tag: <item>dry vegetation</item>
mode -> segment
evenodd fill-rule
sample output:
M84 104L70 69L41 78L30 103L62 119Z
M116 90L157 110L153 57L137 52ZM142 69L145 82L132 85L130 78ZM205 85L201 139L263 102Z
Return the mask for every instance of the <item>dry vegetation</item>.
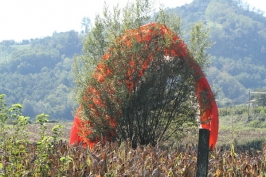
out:
M153 176L157 177L170 176L189 176L194 177L196 173L197 151L197 145L190 145L178 146L174 148L143 146L139 146L135 149L131 148L130 142L126 142L119 145L116 143L109 143L103 146L99 144L92 150L78 146L69 147L67 142L59 141L54 147L54 152L47 152L47 160L46 158L47 168L45 173L36 176L49 176L53 177L58 176L71 176L75 177L86 176L124 176ZM247 150L240 148L235 149L233 146L228 149L221 147L210 153L209 164L209 176L264 176L266 171L266 165L265 161L266 147L263 146L262 151L256 150L251 148ZM25 153L20 153L18 157L22 159L21 163L25 173L24 176L34 176L35 169L38 164L37 159L37 143L27 144ZM12 157L10 155L7 159L7 163Z
M45 177L49 176L54 177L62 176L77 177L124 176L152 176L156 177L173 176L196 176L197 151L198 129L188 129L184 132L185 138L180 141L173 139L168 142L163 142L155 147L149 146L139 146L135 149L131 148L131 142L127 141L122 143L114 142L103 145L99 144L93 149L88 149L81 146L68 146L68 139L72 124L71 122L58 123L63 127L57 125L57 123L47 123L46 115L39 116L39 123L25 125L19 124L8 125L2 130L2 134L7 131L6 138L1 142L0 155L0 177L5 176L24 176ZM219 131L219 137L216 149L209 154L209 172L208 176L212 177L235 176L252 177L262 176L266 176L266 146L264 145L266 132L265 129L241 127L241 122L233 126L224 124L225 119L221 118L221 128ZM22 119L17 123L23 123Z
M124 142L120 144L116 142L108 143L105 145L98 144L95 148L90 150L81 146L69 146L66 140L68 138L71 126L71 123L64 123L65 127L62 134L58 137L60 140L54 143L40 143L40 134L38 133L42 126L35 124L28 125L30 135L31 143L26 143L16 144L19 146L23 145L25 150L20 149L15 158L19 158L19 166L14 166L14 153L10 152L15 150L6 151L8 155L1 159L0 164L2 163L7 168L12 166L13 170L12 175L6 176L14 176L17 170L21 176L69 176L73 177L88 176L96 177L103 176L153 176L157 177L172 176L196 176L197 150L196 140L198 135L193 133L198 131L187 131L187 137L181 143L177 142L173 142L169 144L162 144L155 147L149 146L139 146L135 149L131 149L131 142ZM262 145L260 150L253 148L245 148L242 146L235 146L227 139L232 136L228 130L220 130L220 139L222 139L224 147L220 141L217 148L209 154L209 172L208 176L266 176L266 146ZM47 131L55 125L53 124L47 124ZM253 131L248 131L241 136L246 136ZM0 167L0 177L4 167ZM0 156L4 157L2 150ZM238 138L242 135L238 133Z

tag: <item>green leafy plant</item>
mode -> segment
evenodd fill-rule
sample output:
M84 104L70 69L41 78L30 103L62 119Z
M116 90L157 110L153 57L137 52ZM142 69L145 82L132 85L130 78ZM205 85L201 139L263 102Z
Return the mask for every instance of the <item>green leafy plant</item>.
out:
M27 144L27 126L29 118L30 117L26 117L22 116L21 112L22 106L19 104L13 104L9 109L5 103L4 99L5 95L1 93L0 98L0 113L1 111L0 118L0 124L1 128L0 129L1 141L0 148L3 150L2 159L4 159L1 164L2 164L3 172L4 175L9 174L19 174L23 175L25 173L23 170L23 161L22 157L23 157L26 151L25 145ZM11 132L9 131L14 131L11 135L7 132ZM8 123L12 122L12 125L8 124Z
M5 95L1 93L0 98L0 160L0 176L8 177L11 176L48 176L51 174L57 174L60 176L67 176L67 171L69 167L69 163L72 162L72 158L68 155L63 153L55 158L54 154L59 153L60 141L59 137L62 133L64 126L60 125L55 125L52 129L50 134L47 125L49 115L45 114L41 114L36 116L36 121L39 131L39 140L36 142L30 142L28 130L29 118L22 115L22 106L19 104L13 104L9 109L7 106L4 99ZM55 172L51 164L58 164L58 170Z
M60 170L61 172L62 177L63 176L67 176L67 171L69 168L69 164L74 160L70 157L68 156L64 156L60 158L61 166Z

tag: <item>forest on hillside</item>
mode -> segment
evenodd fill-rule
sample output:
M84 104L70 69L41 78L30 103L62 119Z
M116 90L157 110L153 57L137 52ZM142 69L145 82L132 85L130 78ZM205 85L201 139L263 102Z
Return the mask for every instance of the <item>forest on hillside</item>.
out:
M11 40L1 42L1 53L0 57L1 61L0 70L0 88L1 92L7 95L8 103L21 103L23 106L23 114L34 118L36 114L44 113L48 113L52 119L72 119L72 113L75 101L71 95L74 87L71 68L73 63L73 56L76 54L81 54L82 48L82 39L84 35L74 31L55 33L51 36L39 39L24 40L19 43Z
M206 72L209 82L212 83L213 88L217 93L218 105L223 106L234 104L240 104L244 103L249 99L248 90L257 91L255 90L266 91L266 74L264 70L266 63L266 18L260 10L254 9L250 9L249 5L244 3L240 0L194 0L193 3L171 9L170 10L182 17L184 28L187 29L194 23L198 21L203 21L207 28L209 28L210 39L215 43L209 51L212 57L210 66Z
M211 55L211 61L210 66L205 72L211 85L216 94L217 102L220 107L235 104L245 104L248 98L248 90L259 91L266 91L266 74L265 70L266 60L266 18L261 11L254 9L250 9L248 5L239 0L195 0L191 3L178 7L167 10L182 16L183 34L182 38L186 41L189 35L188 30L190 26L200 21L204 23L205 27L209 29L209 33L211 40L215 43L209 51ZM67 32L55 32L53 35L38 39L26 39L19 42L12 40L0 41L0 92L6 95L7 103L21 103L23 106L23 114L33 118L40 113L46 113L50 115L52 119L60 120L64 119L73 120L72 112L76 106L72 68L74 56L82 53L82 40L87 34L74 31Z

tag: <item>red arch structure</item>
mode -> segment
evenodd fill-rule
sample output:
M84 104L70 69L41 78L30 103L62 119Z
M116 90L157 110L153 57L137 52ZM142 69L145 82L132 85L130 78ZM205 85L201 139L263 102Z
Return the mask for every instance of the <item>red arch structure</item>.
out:
M148 43L155 38L161 37L170 41L168 45L156 50L163 50L164 56L173 57L177 57L187 61L191 69L194 70L194 75L196 86L196 96L197 96L200 108L200 119L202 128L210 130L210 136L209 145L210 149L214 149L215 147L218 135L218 126L219 122L218 117L218 111L214 96L209 84L199 65L190 54L184 42L172 31L164 25L155 23L153 23L142 26L138 29L129 30L116 41L130 49L132 46L131 40L133 39L138 42L144 44L143 51ZM78 109L74 119L70 137L70 144L79 143L83 143L92 148L100 140L97 138L92 140L85 138L87 134L91 134L91 131L85 127L91 123L81 118L82 107L81 105ZM150 62L152 62L154 57L152 51L147 51L147 56L145 60L141 61L134 59L134 54L129 59L124 81L129 92L138 84L136 80L132 78L132 73L137 72L137 77L141 78L148 67ZM109 68L103 63L111 58L112 58L112 49L108 49L99 62L95 70L94 76L97 81L104 86L108 82L106 78L110 77L115 74L115 73L118 68ZM89 85L85 93L94 95L92 102L96 105L105 106L103 101L97 95L99 94L96 88ZM111 127L116 128L115 118L112 118L106 115L106 119ZM109 131L108 135L104 136L104 141L108 141L115 133ZM93 105L91 105L92 113L98 115L99 113L95 111ZM136 64L140 65L136 71ZM83 97L84 101L85 101L89 98ZM111 90L110 95L113 91L108 87L107 89Z

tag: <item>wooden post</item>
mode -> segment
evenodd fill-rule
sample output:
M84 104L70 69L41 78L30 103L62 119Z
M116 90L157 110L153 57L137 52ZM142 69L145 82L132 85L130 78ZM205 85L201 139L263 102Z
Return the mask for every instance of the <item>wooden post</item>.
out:
M196 177L207 177L208 171L208 165L209 147L209 141L210 131L207 129L199 129L199 134L198 151L197 164L197 168Z
M248 121L247 119L248 123L250 120L250 116L249 112L250 108L250 91L249 89L249 93L248 106Z

